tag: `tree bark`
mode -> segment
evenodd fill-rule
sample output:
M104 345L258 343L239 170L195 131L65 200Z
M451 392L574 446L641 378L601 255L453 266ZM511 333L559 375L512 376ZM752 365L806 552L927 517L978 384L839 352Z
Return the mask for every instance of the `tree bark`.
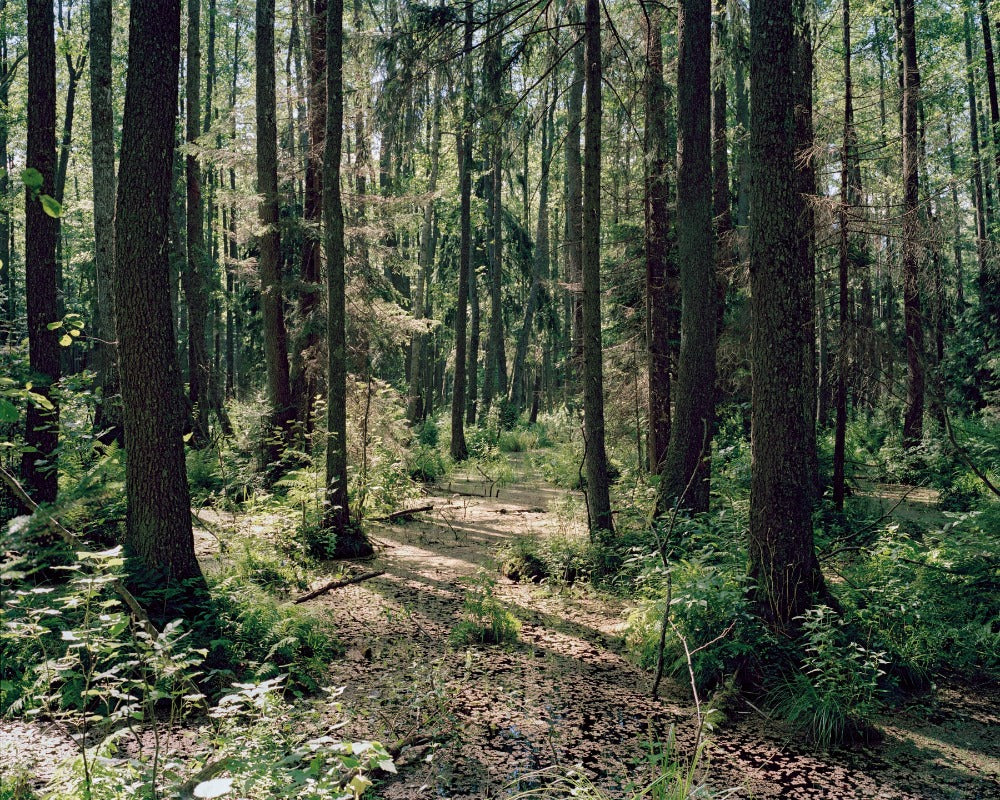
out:
M813 481L809 473L809 431L803 414L806 332L800 323L804 299L797 228L803 201L796 189L795 93L794 0L755 0L750 9L750 85L752 109L750 145L750 236L752 412L752 466L749 548L749 571L756 611L771 628L786 634L794 631L795 621L825 588L815 553L811 518Z
M712 184L710 116L711 102L710 74L711 0L682 0L678 14L678 149L677 246L681 288L681 343L670 441L662 467L657 509L660 514L679 501L680 506L695 511L708 510L712 435L715 401L715 360L717 321L717 302L712 219Z
M430 139L430 163L427 187L428 200L424 208L420 239L417 278L412 307L414 318L418 321L425 319L425 297L428 293L434 258L436 240L434 220L434 210L440 159L441 129L441 105L439 77L435 74L432 102L433 106ZM422 386L423 378L423 352L426 346L425 333L421 331L414 334L411 340L409 386L407 412L407 417L412 425L425 417Z
M280 236L278 225L277 134L276 116L274 30L275 11L274 0L258 0L256 8L256 71L257 177L258 191L261 196L259 207L259 220L262 230L259 239L259 269L261 285L261 302L268 396L273 432L267 435L269 442L275 442L269 448L268 459L278 459L295 415L291 400L286 328L284 318L280 260Z
M903 99L902 103L903 135L902 140L903 208L902 253L904 317L907 365L907 390L903 428L903 444L908 450L918 446L922 440L925 384L924 365L924 334L920 279L921 275L919 252L921 231L919 203L919 180L918 176L919 138L917 108L920 92L920 77L917 64L914 0L901 0L901 43L903 66Z
M0 121L0 197L6 199L9 193L10 181L9 176L8 125L7 113L9 94L9 86L12 70L8 61L7 40L7 0L0 0L0 114L4 114ZM13 325L13 272L10 262L11 250L10 243L11 227L9 210L5 202L0 208L0 346L5 346L8 342Z
M584 416L588 515L591 537L596 540L605 538L615 531L610 506L608 465L605 447L605 420L604 416L600 262L602 72L600 0L585 0L585 52L586 96L585 141L583 163L583 230L582 253L583 359Z
M668 275L670 254L668 209L670 193L668 167L666 88L663 73L662 25L663 10L659 3L643 0L648 22L646 33L644 159L645 168L645 221L646 293L645 300L648 392L647 410L649 429L647 441L647 465L650 473L659 474L666 453L671 431L671 335L668 310L674 300L670 295Z
M48 410L35 402L28 402L25 429L26 450L22 457L21 468L25 487L35 503L50 503L56 500L58 488L58 445L59 405L52 389L60 377L59 333L46 327L58 320L56 247L60 228L59 220L48 215L43 209L39 196L54 194L57 168L55 144L56 108L56 76L52 4L43 0L28 0L28 81L26 166L40 173L41 185L26 187L25 227L25 289L31 377L34 392L46 398L52 407Z
M966 12L964 19L964 34L966 69L966 85L969 114L969 129L972 154L972 189L976 228L976 246L979 274L984 274L988 268L988 244L983 186L982 162L978 124L979 115L978 108L978 99L975 81L975 70L973 62L970 13Z
M582 37L572 49L573 75L568 91L567 120L567 131L564 150L565 172L565 228L566 278L569 286L570 352L569 357L570 375L582 370L583 356L582 271L582 239L583 235L581 138L583 95L585 82L584 43ZM580 13L575 1L568 11L568 18L571 24L580 24Z
M314 0L309 24L308 101L308 146L306 151L304 189L303 240L296 301L299 323L293 346L290 381L290 389L299 423L308 434L312 429L313 403L319 387L319 346L321 339L321 322L322 276L320 227L323 213L323 169L322 156L326 125L325 73L326 69L326 0Z
M526 402L526 383L525 376L528 348L533 332L535 315L541 292L542 282L548 273L549 243L549 221L548 204L549 180L552 152L554 101L550 106L548 86L542 100L539 202L531 281L525 305L524 318L517 342L512 370L510 392L510 403L514 411L519 414L524 409Z
M464 85L460 129L457 135L457 153L459 164L460 204L460 244L457 306L454 326L455 340L455 361L451 413L450 455L454 460L460 461L469 457L464 432L464 418L466 391L466 338L471 240L471 131L472 75L471 55L473 43L473 8L471 0L467 0L465 6L464 45Z
M94 329L94 358L98 384L101 388L101 401L95 413L94 429L104 442L122 441L122 413L115 338L115 318L113 284L114 255L115 155L112 86L112 0L90 0L90 88L91 106L94 234L94 263L96 290Z
M327 12L326 46L326 126L323 165L323 213L327 270L327 328L328 434L326 450L326 506L323 524L337 535L334 557L356 557L370 555L374 550L358 524L353 524L349 514L347 459L347 416L346 403L347 379L344 216L340 182L344 112L343 89L343 0L331 0Z
M205 281L206 258L201 169L197 155L189 151L185 158L186 209L186 235L187 255L181 279L188 311L188 370L189 398L192 408L193 434L191 441L194 447L204 447L209 441L208 417L210 408L209 389L211 368L207 348L208 295ZM185 106L186 114L185 139L190 147L195 145L201 133L201 87L200 0L188 0L186 80L185 85Z
M127 530L125 548L147 570L166 573L168 579L201 579L201 572L195 555L183 442L186 414L170 304L168 239L180 53L180 0L135 0L130 9L129 56L116 210L115 263L114 277L126 447Z

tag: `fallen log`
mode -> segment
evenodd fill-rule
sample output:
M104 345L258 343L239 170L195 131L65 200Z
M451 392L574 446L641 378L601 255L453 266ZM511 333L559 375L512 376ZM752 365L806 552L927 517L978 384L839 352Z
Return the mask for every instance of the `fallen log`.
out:
M384 570L381 570L360 574L349 578L332 581L293 600L292 604L301 604L331 591L374 578L384 574Z
M421 512L430 511L436 507L431 504L422 506L394 511L386 516L377 518L373 521L386 522L391 522L411 516Z

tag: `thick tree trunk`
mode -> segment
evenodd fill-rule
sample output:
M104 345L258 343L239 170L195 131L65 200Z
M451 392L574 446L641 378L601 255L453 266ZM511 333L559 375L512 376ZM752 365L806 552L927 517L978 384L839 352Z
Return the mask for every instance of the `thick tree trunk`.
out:
M591 537L597 539L604 538L613 532L614 528L610 506L608 465L605 447L605 419L604 415L600 261L602 76L600 0L585 0L586 109L583 169L583 235L582 246L583 364L584 416L588 515Z
M648 394L647 410L649 429L647 441L647 466L651 474L658 474L665 456L671 432L671 329L668 311L674 300L670 295L668 278L670 253L668 211L670 191L668 179L668 163L666 89L663 73L662 23L663 9L659 4L645 0L648 23L646 34L644 160L645 168L645 224L646 290L645 302Z
M50 503L56 500L58 488L58 445L59 407L52 390L60 375L60 351L57 332L46 327L58 319L56 252L60 221L43 211L40 195L54 195L57 166L55 146L56 108L56 75L52 4L46 0L28 0L28 82L26 167L37 171L41 183L26 186L25 235L25 285L30 367L34 392L46 398L51 408L45 408L37 402L28 402L25 429L26 450L22 457L22 475L26 490L36 503Z
M804 284L798 244L798 223L803 201L797 190L794 115L796 96L794 64L793 0L755 0L750 9L750 80L752 109L750 148L750 232L752 403L752 469L749 547L749 569L757 612L770 627L783 634L794 630L795 620L825 588L814 548L812 524L812 478L809 472L809 431L803 414L807 334L801 324L802 307L813 298L801 298Z
M925 384L924 365L924 333L921 294L921 275L919 251L921 234L918 177L919 137L917 110L920 92L920 77L917 64L914 0L901 0L901 46L903 59L903 136L902 140L903 198L902 260L903 280L904 324L906 340L907 372L907 391L903 429L903 445L908 449L918 446L922 440Z
M326 126L323 162L323 213L327 272L328 432L326 451L326 505L323 524L336 533L335 557L353 557L370 555L373 549L359 526L351 522L348 500L347 443L347 382L344 215L340 183L343 129L343 0L331 0L327 12L326 45Z
M268 441L276 443L269 447L268 459L278 458L294 417L291 399L287 338L284 316L280 261L280 236L278 225L277 137L274 50L274 0L259 0L256 7L256 66L257 186L260 195L259 220L262 231L259 237L259 266L264 347L267 377L267 388L273 432L267 435Z
M711 0L682 0L678 16L678 147L677 246L681 285L681 344L670 443L662 466L657 510L661 513L676 503L695 512L708 510L712 431L714 423L717 305L712 217L712 184L710 116L711 102L710 74Z
M166 573L168 579L200 579L201 573L195 556L183 439L186 416L170 303L168 238L180 52L180 0L135 0L130 9L129 56L116 210L115 264L114 277L126 447L127 530L125 548L147 570Z
M459 164L460 204L460 244L457 306L454 326L455 340L455 358L451 413L450 455L456 461L466 460L468 453L464 432L464 419L466 387L466 339L471 241L471 151L472 129L471 121L472 85L473 7L472 0L467 0L465 6L464 45L464 83L460 129L457 136L457 153Z
M115 441L122 442L122 413L115 338L114 295L112 289L114 261L115 148L112 92L112 0L90 0L90 84L92 135L93 207L95 244L94 263L96 290L94 329L94 358L98 384L101 388L101 401L95 414L95 430L105 442Z
M291 374L291 392L299 423L307 433L312 431L313 401L318 392L321 367L318 350L321 339L321 284L322 276L320 228L323 210L322 156L326 125L325 71L326 67L326 0L314 0L309 24L308 103L308 146L306 151L304 189L304 233L296 301L299 323L292 349Z

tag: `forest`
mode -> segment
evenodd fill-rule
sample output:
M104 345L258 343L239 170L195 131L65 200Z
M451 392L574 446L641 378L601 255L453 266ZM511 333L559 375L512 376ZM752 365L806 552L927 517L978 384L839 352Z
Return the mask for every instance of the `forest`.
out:
M1000 38L1000 0L350 0L0 0L0 800L159 798L659 798L1000 798L1000 105L994 37Z

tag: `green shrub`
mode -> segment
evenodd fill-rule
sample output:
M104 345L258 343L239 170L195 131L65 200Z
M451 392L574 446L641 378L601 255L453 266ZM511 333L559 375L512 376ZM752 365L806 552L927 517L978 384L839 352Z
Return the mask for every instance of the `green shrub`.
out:
M408 453L406 463L406 470L411 479L425 483L434 483L445 477L449 472L450 466L444 455L433 445L420 443Z
M809 610L800 618L805 645L800 670L782 677L769 693L768 702L792 727L795 732L823 749L861 735L869 729L879 708L886 653L870 650L850 638L843 622L833 610L822 604Z
M219 629L223 635L213 643L217 649L214 660L237 666L240 680L266 680L283 673L288 676L287 688L295 694L318 691L331 660L343 652L330 622L299 606L282 603L255 586L229 579L213 588L213 606Z
M451 632L450 641L453 646L461 646L471 644L503 644L516 642L522 624L494 597L495 581L486 573L481 570L475 577L464 579L468 586L463 606L463 618Z

